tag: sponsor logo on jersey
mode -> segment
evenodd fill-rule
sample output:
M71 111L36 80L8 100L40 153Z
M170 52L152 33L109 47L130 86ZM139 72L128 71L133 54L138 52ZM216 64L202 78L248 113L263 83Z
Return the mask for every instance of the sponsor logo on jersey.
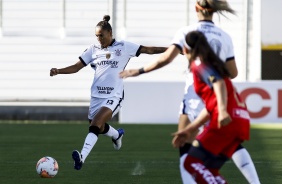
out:
M214 25L210 24L202 24L201 27L203 29L210 29L214 27Z
M221 33L217 31L211 29L215 26L211 25L206 25L208 24L204 25L201 25L200 31L204 33L205 34L213 34L219 36L221 36Z
M243 109L233 109L233 116L236 118L250 119L250 117L248 111L247 111Z
M109 94L113 91L111 90L114 90L114 87L109 87L97 86L98 93L103 94Z
M119 61L104 60L103 60L99 62L97 62L97 65L101 66L104 65L111 65L111 68L118 68L118 65Z

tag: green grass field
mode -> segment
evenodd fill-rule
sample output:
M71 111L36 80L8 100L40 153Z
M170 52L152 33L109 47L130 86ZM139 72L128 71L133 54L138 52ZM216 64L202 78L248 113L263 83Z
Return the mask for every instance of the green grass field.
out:
M122 127L126 130L123 142L123 146L121 150L117 151L113 149L111 141L108 137L100 136L98 142L87 159L81 171L74 170L71 156L72 150L76 149L80 150L88 130L88 126L87 122L65 122L58 124L55 122L19 122L15 123L7 122L0 122L0 184L43 184L47 183L58 184L113 184L117 183L122 184L180 184L181 182L178 167L178 150L171 146L171 133L176 130L177 125L126 125L114 123L112 125L117 128ZM244 143L244 146L249 150L254 162L261 180L262 184L282 184L282 142L282 129L278 127L253 127L251 131L251 141ZM56 177L51 179L40 178L35 171L35 166L38 160L44 156L52 156L59 162L59 171ZM243 184L247 182L232 162L228 161L223 168L221 172L230 184Z

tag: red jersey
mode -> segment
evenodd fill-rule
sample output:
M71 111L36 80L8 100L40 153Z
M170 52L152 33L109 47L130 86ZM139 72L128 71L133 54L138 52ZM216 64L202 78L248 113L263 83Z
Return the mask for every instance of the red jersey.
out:
M195 91L204 102L207 110L210 115L210 123L207 128L210 129L218 129L218 108L217 103L216 96L213 89L212 83L218 80L223 79L216 70L209 66L205 65L198 59L192 63L191 69L193 74ZM236 91L230 79L226 77L224 80L226 86L227 92L227 110L232 120L232 122L227 125L219 129L225 130L224 134L234 133L237 134L240 139L245 140L249 140L249 133L250 125L249 114L246 107L245 103L241 101L240 97Z

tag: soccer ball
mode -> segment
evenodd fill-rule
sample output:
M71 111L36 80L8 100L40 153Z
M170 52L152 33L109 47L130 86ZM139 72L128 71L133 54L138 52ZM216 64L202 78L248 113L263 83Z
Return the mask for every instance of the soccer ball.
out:
M43 157L37 162L36 166L36 170L40 177L45 178L51 178L55 176L58 172L59 167L57 161L53 158L49 156L44 156L46 157Z

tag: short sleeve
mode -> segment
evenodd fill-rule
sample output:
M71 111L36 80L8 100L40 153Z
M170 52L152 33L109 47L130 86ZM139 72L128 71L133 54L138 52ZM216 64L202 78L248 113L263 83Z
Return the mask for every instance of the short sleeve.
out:
M92 61L93 47L94 46L91 46L85 50L79 57L80 61L86 66L87 65Z
M141 45L129 42L124 42L127 54L131 57L139 56L139 52L138 52L141 47Z
M175 34L171 42L171 44L176 45L180 50L182 53L183 46L184 48L185 34L183 27L182 29L179 29Z
M227 55L225 62L229 61L230 60L235 58L234 55L234 49L232 40L230 36L228 35L227 34L226 39L228 44L227 47L227 53L226 57Z

